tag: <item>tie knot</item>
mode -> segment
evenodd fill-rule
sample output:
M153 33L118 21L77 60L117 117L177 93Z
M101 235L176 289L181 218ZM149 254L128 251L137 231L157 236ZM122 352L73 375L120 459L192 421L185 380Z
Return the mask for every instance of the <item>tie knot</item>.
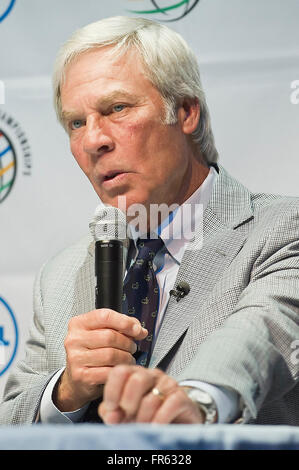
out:
M159 251L164 245L164 244L163 240L159 237L158 238L150 239L138 239L137 244L138 254L137 258L139 259L141 258L145 260L153 260L156 255Z

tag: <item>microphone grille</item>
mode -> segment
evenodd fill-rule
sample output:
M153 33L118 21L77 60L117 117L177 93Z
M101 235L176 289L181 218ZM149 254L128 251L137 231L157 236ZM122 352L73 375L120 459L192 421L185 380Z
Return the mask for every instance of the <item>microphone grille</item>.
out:
M96 208L93 220L89 225L90 230L93 237L95 241L102 241L113 240L113 239L125 241L127 240L127 228L126 217L124 213L119 209L112 206L105 206L101 205Z

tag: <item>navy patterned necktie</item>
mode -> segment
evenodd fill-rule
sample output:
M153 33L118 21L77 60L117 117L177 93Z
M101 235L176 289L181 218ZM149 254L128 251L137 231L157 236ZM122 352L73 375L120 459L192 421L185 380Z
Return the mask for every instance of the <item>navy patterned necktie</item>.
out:
M165 245L159 236L158 238L152 239L138 239L137 244L138 254L134 263L128 271L124 282L123 295L123 313L137 317L144 328L148 329L148 335L143 341L137 341L137 351L134 356L139 365L147 366L149 362L151 349L155 326L159 305L159 289L156 277L153 268L153 260L157 253Z

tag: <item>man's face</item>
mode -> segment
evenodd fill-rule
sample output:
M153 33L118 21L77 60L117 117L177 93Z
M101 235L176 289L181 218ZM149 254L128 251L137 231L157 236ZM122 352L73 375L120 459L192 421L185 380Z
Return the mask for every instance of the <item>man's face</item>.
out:
M160 94L144 75L142 64L137 53L132 51L117 59L113 58L109 48L88 51L80 56L66 69L66 79L61 90L61 97L64 122L70 136L71 151L82 170L87 175L100 199L106 204L117 206L119 196L126 196L127 209L132 203L140 203L148 207L152 203L181 203L184 178L190 166L190 161L187 138L182 129L181 120L175 125L162 124L165 113L164 107Z

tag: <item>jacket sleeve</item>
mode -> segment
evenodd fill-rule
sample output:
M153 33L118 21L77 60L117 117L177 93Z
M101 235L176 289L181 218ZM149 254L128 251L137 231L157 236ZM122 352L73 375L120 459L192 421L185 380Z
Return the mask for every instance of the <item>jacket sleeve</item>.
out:
M269 229L267 238L258 256L255 260L248 285L243 291L233 312L224 322L221 327L212 332L199 347L194 358L180 375L179 380L196 379L233 389L240 395L243 412L243 422L248 422L256 418L261 407L281 398L295 387L299 378L299 362L293 349L299 337L299 220L298 208L286 211Z

